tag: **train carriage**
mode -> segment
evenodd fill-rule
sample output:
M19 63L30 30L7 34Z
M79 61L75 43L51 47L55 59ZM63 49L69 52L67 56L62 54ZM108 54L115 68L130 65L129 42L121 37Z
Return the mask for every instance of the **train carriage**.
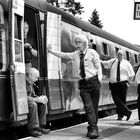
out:
M139 50L139 47L124 40L101 29L79 19L49 4L44 0L0 0L0 59L0 86L2 87L0 93L0 117L1 129L13 120L17 124L27 124L28 107L25 78L24 44L23 29L24 21L28 22L30 27L29 32L29 36L33 41L33 48L38 51L38 57L33 59L32 63L33 67L37 68L40 72L38 94L46 94L49 100L47 114L47 121L51 121L62 118L66 118L74 115L75 113L83 111L83 106L82 101L79 95L77 66L76 62L66 60L55 57L47 52L47 45L52 44L56 50L67 52L71 52L75 50L74 45L74 39L75 35L80 33L86 35L89 41L89 47L96 50L99 54L102 60L107 60L116 56L117 49L122 49L126 59L130 61L133 66L137 63L137 59ZM99 109L103 111L110 109L115 108L108 86L109 76L109 70L103 69L103 78L101 90L100 104ZM132 82L129 87L127 101L130 104L136 103L136 86L135 82Z

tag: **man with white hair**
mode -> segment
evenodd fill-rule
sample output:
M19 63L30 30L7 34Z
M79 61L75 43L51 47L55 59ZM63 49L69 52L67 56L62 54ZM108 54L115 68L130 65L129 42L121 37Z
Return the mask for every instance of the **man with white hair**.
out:
M117 54L117 58L113 58L107 61L101 61L105 68L110 68L110 84L109 84L112 96L115 103L117 107L117 112L118 116L117 120L123 120L121 119L125 116L127 117L126 120L129 120L132 113L129 109L126 104L127 90L129 85L129 81L133 81L132 80L135 74L132 66L128 60L123 59L123 52L122 50L118 50Z
M29 68L27 69L26 70L26 78L27 88L28 104L29 110L28 119L28 123L27 128L28 126L28 131L29 135L36 137L41 136L41 134L48 134L50 131L50 129L45 129L46 121L46 109L48 100L46 96L45 95L37 96L34 90L34 86L33 88L34 82L36 82L38 80L39 76L39 71L37 69L33 68Z
M88 122L89 126L88 127L87 137L95 139L93 138L95 138L99 137L99 133L97 124L98 122L98 108L100 93L100 89L101 85L100 82L102 79L102 72L101 65L98 53L95 50L88 48L88 41L86 37L82 35L77 35L75 38L75 48L78 49L74 52L67 53L53 50L51 45L48 45L48 51L54 55L60 58L62 58L75 61L76 64L77 62L77 69L79 72L79 83L80 95L83 101L85 111L86 111Z

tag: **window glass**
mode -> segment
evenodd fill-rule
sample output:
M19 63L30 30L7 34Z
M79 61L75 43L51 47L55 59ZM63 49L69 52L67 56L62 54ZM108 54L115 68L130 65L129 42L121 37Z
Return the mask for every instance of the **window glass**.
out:
M0 5L0 71L5 71L6 69L6 27L4 23L4 13L1 3Z
M130 52L126 51L126 58L129 62L129 53Z
M4 30L0 28L0 69L2 69L3 65L3 52L2 54L3 50L4 40L3 41L4 37Z
M21 32L21 22L22 18L20 16L15 14L15 18L14 29L14 36L15 40L14 38L15 42L15 61L18 62L23 62L23 58L22 47L22 42L21 37L22 39Z
M134 55L135 63L138 63L137 55L135 53Z
M116 55L117 53L119 49L120 48L115 47L115 49Z
M4 15L3 17L4 13L3 15L3 9L1 3L0 5L0 22L1 24L4 23Z
M107 44L106 43L102 43L103 49L103 51L104 55L108 55L108 51Z
M75 40L74 40L76 35L78 35L78 33L74 31L71 31L71 38L72 36L71 40L73 45L75 44Z

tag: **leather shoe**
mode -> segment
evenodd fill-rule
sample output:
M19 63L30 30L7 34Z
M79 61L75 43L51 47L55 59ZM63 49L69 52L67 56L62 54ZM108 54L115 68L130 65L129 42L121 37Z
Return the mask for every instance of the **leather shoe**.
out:
M34 137L38 137L41 136L41 132L36 131L38 130L33 129L29 129L28 132L29 135Z
M94 139L98 137L99 137L99 132L98 131L94 129L93 131L88 131L86 136L90 138L90 139Z
M140 126L140 120L139 122L137 122L133 125L137 125Z
M121 121L123 119L120 117L118 117L117 120Z
M43 134L48 134L51 130L50 129L46 129L41 127L36 128L37 131L42 133Z
M127 116L126 120L127 122L130 118L132 113L131 110Z

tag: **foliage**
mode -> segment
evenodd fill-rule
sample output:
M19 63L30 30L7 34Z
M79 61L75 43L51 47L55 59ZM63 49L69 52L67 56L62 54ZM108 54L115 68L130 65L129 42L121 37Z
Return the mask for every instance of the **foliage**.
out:
M77 15L81 15L84 11L82 9L84 8L81 4L80 2L75 2L75 0L65 0L64 2L58 3L58 0L48 0L46 1L57 7L75 16Z
M93 11L91 16L89 20L88 21L92 24L100 28L103 28L103 24L102 23L100 19L99 21L99 15L97 10L95 8L94 11Z

